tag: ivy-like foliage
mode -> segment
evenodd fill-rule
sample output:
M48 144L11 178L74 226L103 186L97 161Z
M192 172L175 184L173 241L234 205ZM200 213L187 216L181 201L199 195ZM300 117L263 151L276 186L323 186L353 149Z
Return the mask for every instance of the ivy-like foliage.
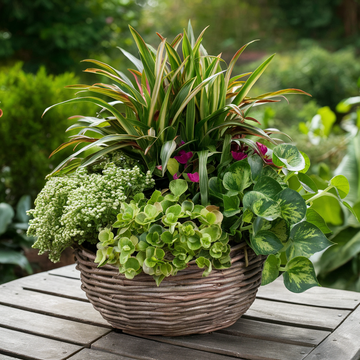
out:
M258 143L253 145L253 149L247 148L246 153L233 154L234 160L237 156L242 160L235 161L209 180L209 202L206 207L198 204L196 194L190 201L187 197L192 194L185 179L172 180L169 185L170 193L164 196L160 191L155 190L149 200L142 194L137 194L131 202L121 202L121 211L112 227L107 227L100 232L96 261L100 266L109 263L118 266L120 272L130 279L142 272L152 275L158 285L166 276L174 275L180 270L185 269L190 261L195 259L198 266L204 269L203 276L207 276L213 268L220 269L230 267L230 246L237 241L246 241L256 254L267 256L263 271L262 285L273 282L282 272L285 285L292 292L302 292L319 284L310 258L314 253L324 250L332 244L324 234L329 232L322 218L313 208L314 203L326 197L333 197L352 211L351 206L343 200L349 191L349 184L344 176L339 175L331 179L326 189L319 191L315 183L305 174L309 166L309 159L294 146L289 144L281 144L271 150ZM289 180L294 179L295 187ZM118 229L115 236L114 229Z
M163 196L159 190L155 190L149 200L144 198L144 193L139 193L129 203L121 202L121 210L117 217L117 221L113 225L100 231L97 254L95 261L100 266L107 264L112 264L118 266L120 272L130 279L142 272L153 276L158 286L166 276L174 275L180 270L185 269L190 261L196 258L196 262L200 268L204 268L204 276L208 275L213 267L217 269L227 268L231 266L229 238L228 234L222 231L221 226L223 216L216 207L196 205L185 197L189 186L185 180L179 179L169 182L170 193ZM113 230L118 228L116 237Z

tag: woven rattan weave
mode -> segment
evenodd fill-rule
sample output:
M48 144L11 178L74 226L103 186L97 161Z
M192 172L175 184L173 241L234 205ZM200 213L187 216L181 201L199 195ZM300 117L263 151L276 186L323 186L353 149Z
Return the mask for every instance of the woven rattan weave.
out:
M231 325L246 312L255 299L256 293L261 281L261 273L265 257L257 256L244 243L233 247L231 252L232 266L224 270L213 270L208 277L202 277L203 269L199 269L195 263L191 262L188 268L179 272L176 276L165 278L158 288L152 276L141 273L131 280L125 278L114 265L106 265L99 268L94 262L95 254L85 249L75 249L77 267L81 272L82 287L91 303L112 326L129 333L147 335L181 336L182 335L208 333Z

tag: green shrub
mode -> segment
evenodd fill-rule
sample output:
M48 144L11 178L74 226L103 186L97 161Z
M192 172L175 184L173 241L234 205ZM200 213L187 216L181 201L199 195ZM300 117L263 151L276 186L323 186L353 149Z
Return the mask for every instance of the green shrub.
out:
M45 183L44 178L51 170L54 164L59 162L59 158L48 159L51 152L68 138L64 131L70 124L68 117L72 114L80 114L89 112L87 104L71 105L56 108L43 118L41 116L45 108L54 103L65 100L73 96L72 92L64 87L69 84L73 84L79 81L72 73L66 73L55 77L47 74L45 69L41 68L36 75L25 73L22 69L22 64L18 63L11 68L0 69L0 98L3 115L0 120L0 132L1 136L0 147L0 188L6 189L6 201L14 205L25 194L30 194L33 200Z

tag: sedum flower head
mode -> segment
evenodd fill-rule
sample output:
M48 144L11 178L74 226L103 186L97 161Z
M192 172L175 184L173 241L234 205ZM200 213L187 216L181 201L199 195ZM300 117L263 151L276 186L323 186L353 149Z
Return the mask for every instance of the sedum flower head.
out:
M27 212L34 217L30 222L28 234L38 238L33 247L39 249L39 254L49 251L49 258L55 262L59 261L62 251L75 243L80 244L85 241L96 243L99 230L114 222L120 210L120 204L137 193L154 186L154 181L151 176L150 172L143 174L137 165L127 163L123 160L122 167L115 166L114 162L105 162L101 164L103 168L99 173L91 173L83 168L68 176L50 178L35 201L35 208Z

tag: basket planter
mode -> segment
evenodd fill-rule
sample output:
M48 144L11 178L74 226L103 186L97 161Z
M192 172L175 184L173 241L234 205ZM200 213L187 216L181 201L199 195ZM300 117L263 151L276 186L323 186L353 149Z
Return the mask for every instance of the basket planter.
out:
M158 288L152 277L143 273L130 280L120 273L114 265L106 265L99 268L94 262L95 254L84 248L75 248L75 256L77 263L77 268L81 273L82 288L93 306L112 326L128 333L147 335L179 336L183 335L207 333L230 326L246 312L253 302L261 282L262 267L266 257L257 255L243 243L231 248L232 267L224 270L213 270L208 277L202 277L203 269L198 268L195 262L190 262L188 268L179 272L176 276L166 277Z

